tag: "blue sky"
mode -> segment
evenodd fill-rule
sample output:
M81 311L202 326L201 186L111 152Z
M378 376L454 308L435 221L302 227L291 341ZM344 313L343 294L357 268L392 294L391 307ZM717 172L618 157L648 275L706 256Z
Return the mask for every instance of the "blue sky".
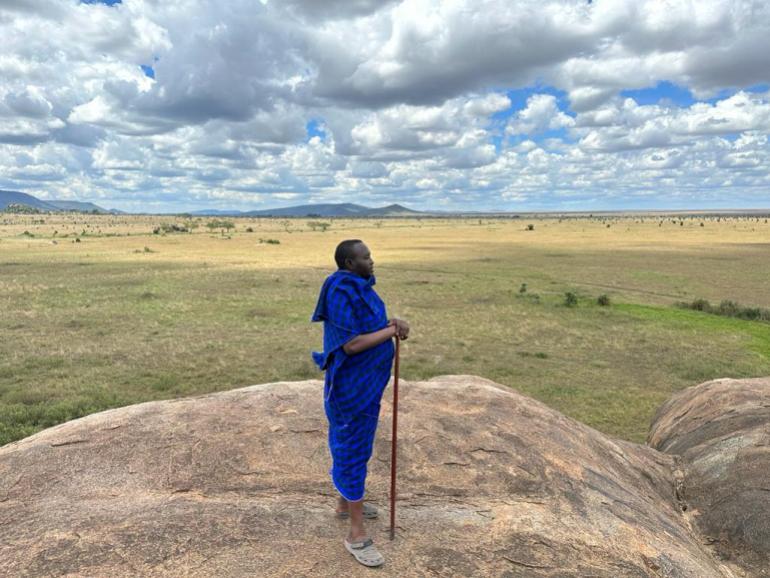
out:
M653 0L631 3L620 0L425 3L414 1L313 2L306 0L271 2L191 0L186 8L166 3L52 0L35 13L0 6L0 32L5 42L0 74L0 189L25 191L44 199L82 200L129 211L181 212L207 208L248 210L306 203L355 202L376 207L397 202L416 209L473 210L594 210L770 207L770 79L765 55L770 53L770 9L764 2L709 1L662 6Z

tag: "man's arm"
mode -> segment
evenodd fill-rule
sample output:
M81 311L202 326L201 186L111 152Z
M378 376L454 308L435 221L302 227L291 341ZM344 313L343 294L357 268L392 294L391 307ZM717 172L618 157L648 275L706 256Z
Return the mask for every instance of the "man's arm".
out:
M353 355L372 348L397 335L398 328L396 324L391 324L384 328L374 332L358 335L343 345L343 350L348 355Z
M352 355L364 351L382 343L388 339L394 337L403 340L408 339L409 329L409 324L405 321L397 318L393 318L388 321L388 326L378 331L370 333L358 335L346 343L343 347L344 352L348 355Z

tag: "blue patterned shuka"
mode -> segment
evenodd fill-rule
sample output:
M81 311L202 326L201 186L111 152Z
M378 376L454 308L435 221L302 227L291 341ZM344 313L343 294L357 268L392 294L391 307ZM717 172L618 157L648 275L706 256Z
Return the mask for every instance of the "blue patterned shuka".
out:
M388 323L386 307L373 288L376 281L374 275L364 278L352 272L340 269L327 278L322 287L312 321L324 321L324 352L312 352L312 357L320 369L325 370L324 405L329 424L329 444L333 465L329 472L338 491L349 501L357 501L363 498L367 464L371 456L382 396L390 377L395 348L391 338L367 350L351 355L344 353L343 345L358 335L383 329Z

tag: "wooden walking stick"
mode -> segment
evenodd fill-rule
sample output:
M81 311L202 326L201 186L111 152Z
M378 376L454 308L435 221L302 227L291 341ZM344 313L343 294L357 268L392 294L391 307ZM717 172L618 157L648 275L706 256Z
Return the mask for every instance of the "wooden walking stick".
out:
M394 540L395 524L396 477L397 436L397 419L398 397L399 361L400 339L396 335L394 383L393 402L392 444L391 465L390 513L390 540Z

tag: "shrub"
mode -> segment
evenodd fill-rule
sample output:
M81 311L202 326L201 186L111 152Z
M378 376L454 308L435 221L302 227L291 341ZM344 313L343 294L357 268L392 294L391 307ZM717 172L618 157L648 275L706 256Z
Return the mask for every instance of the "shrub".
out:
M153 234L157 234L161 233L165 234L167 233L188 232L188 229L186 227L177 225L175 224L163 223L157 227L153 230Z
M597 297L597 304L600 306L609 306L610 304L610 299L608 295L607 294L603 294Z
M526 230L528 231L531 231L535 229L534 224L529 224L526 226Z
M565 302L564 304L569 307L571 307L576 306L578 301L577 296L575 293L571 292L566 292L565 295Z
M705 311L707 312L711 310L711 306L708 300L702 299L695 299L690 306L691 309L701 311Z
M226 220L215 219L210 221L205 225L213 231L213 230L218 228L221 229L221 234L224 235L225 230L233 229L235 226L233 222Z
M718 312L720 315L731 316L736 316L740 310L739 306L736 302L729 300L722 300L719 305Z
M697 299L690 303L684 302L680 302L676 304L678 307L691 309L722 316L733 317L750 320L765 321L770 321L770 309L765 309L757 307L742 307L737 302L730 300L722 300L718 306L712 306L706 299Z
M319 221L310 221L306 224L314 231L320 228L323 233L331 226L331 223Z
M275 245L280 244L280 241L277 239L264 239L260 238L258 243L277 244Z

